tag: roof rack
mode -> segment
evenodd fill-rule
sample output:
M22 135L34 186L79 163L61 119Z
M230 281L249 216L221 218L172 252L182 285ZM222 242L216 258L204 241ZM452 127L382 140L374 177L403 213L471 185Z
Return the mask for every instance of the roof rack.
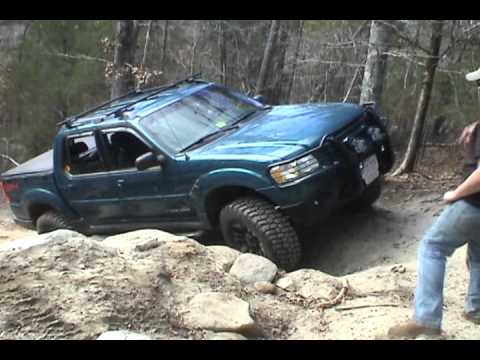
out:
M105 118L111 115L118 115L125 111L132 106L138 103L154 96L162 92L175 87L185 82L206 82L199 79L201 77L201 73L197 73L186 78L175 82L169 85L158 87L140 90L135 90L128 93L119 97L112 99L100 105L74 116L66 118L66 119L56 124L59 126L65 125L69 128L72 128L77 120L87 115L105 107L111 104L116 101L130 97L133 95L147 93L147 95L143 96L136 100L128 103L116 110L108 113L100 120L101 122Z

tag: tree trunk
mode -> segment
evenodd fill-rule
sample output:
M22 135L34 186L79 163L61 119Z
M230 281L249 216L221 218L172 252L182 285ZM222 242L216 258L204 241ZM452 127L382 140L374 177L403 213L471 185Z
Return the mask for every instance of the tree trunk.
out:
M138 33L138 26L136 20L119 20L117 23L116 40L113 65L113 80L111 90L111 97L112 99L120 96L135 88L135 79L130 67L134 64Z
M361 92L360 99L360 103L371 102L375 102L377 110L381 108L381 100L386 72L387 62L387 56L385 53L390 48L392 37L392 29L382 22L388 22L385 20L373 20L371 24L368 53L365 66Z
M288 74L284 72L286 54L289 42L289 25L287 21L281 21L280 29L276 41L271 68L273 69L269 74L271 78L266 80L271 84L270 89L271 90L266 92L266 96L270 104L278 104L284 101L283 100L286 92L286 85L288 81Z
M300 20L298 26L297 40L297 44L293 60L292 68L290 76L288 81L286 93L286 100L289 104L291 101L291 94L295 78L297 65L297 61L299 56L302 42L304 25L304 20Z
M147 56L150 39L151 32L152 26L154 20L150 20L148 24L147 31L146 30L144 49L141 64L142 69L145 69Z
M341 68L341 63L343 59L337 64L331 64L328 68L325 73L325 79L317 84L313 90L313 92L308 102L322 102L322 96L323 94L323 101L327 102L326 101L326 93L328 82L335 77Z
M200 33L201 27L201 23L200 21L196 21L194 27L194 35L192 41L192 52L190 66L190 74L194 74L195 72L195 67L197 58L197 54L198 42L199 44L201 34Z
M432 23L432 30L430 42L430 57L427 58L423 81L412 130L406 153L404 159L398 169L392 175L396 176L413 171L422 136L424 125L430 102L436 69L439 61L439 54L441 45L444 20L434 20Z
M168 35L169 25L169 20L165 20L163 35L162 57L161 64L161 68L164 73L165 73L165 68L167 56Z
M271 62L273 55L275 51L275 47L276 39L280 25L280 20L272 20L270 28L269 34L265 48L262 62L256 86L256 94L262 94L266 89L266 83L269 76L269 70L271 70Z
M219 29L219 44L220 62L219 60L220 66L220 81L223 85L227 85L227 50L226 37L225 22L224 20L220 20Z

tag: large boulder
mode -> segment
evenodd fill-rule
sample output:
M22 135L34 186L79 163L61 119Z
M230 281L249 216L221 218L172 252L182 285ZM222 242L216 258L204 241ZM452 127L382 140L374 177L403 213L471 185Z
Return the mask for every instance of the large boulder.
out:
M97 339L98 340L152 340L149 336L142 334L123 330L119 330L117 331L108 331L101 334Z
M207 247L208 251L212 253L215 258L215 261L219 264L220 268L227 272L231 269L232 266L235 261L241 254L239 251L226 246L213 245Z
M241 254L235 261L229 273L240 280L242 283L252 284L263 281L270 282L274 279L278 269L276 265L270 260L260 256L252 254Z
M215 333L207 337L207 340L248 340L247 338L241 335L236 333L226 332L218 332L220 333Z
M311 298L328 300L336 296L342 288L343 284L339 279L324 273L315 270L303 269L288 274L279 279L276 283L277 286L286 290L295 292L307 298Z
M74 231L62 229L40 235L35 235L14 241L9 242L1 246L0 247L0 251L19 250L25 250L36 246L45 245L49 243L55 243L59 244L67 242L67 241L84 240L87 238L83 235Z
M247 333L255 330L255 324L249 313L249 304L235 296L230 294L215 292L207 292L196 295L189 303L184 318L184 322L187 327L205 329L220 332L230 332Z
M143 247L152 247L151 244L158 243L158 244L171 241L178 241L185 240L185 237L179 237L169 233L160 230L150 229L143 230L139 230L117 235L109 236L102 242L106 245L118 248L129 249L136 249L137 251Z

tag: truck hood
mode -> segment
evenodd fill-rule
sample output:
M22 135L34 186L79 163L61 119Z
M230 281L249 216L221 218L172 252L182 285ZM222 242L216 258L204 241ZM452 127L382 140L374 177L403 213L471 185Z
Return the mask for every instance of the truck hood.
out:
M242 124L240 129L194 151L201 156L222 156L222 158L249 155L260 159L283 159L305 151L319 145L323 137L343 128L360 116L363 110L361 106L353 104L334 103L330 104L308 104L275 106L269 111L261 112L250 120Z

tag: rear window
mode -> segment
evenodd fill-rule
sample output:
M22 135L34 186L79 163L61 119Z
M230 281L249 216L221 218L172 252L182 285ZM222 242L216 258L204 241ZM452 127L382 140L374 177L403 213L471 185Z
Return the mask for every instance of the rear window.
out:
M68 138L66 143L65 170L69 174L74 175L91 174L106 171L106 168L97 148L95 138L93 134L89 134L81 136Z

